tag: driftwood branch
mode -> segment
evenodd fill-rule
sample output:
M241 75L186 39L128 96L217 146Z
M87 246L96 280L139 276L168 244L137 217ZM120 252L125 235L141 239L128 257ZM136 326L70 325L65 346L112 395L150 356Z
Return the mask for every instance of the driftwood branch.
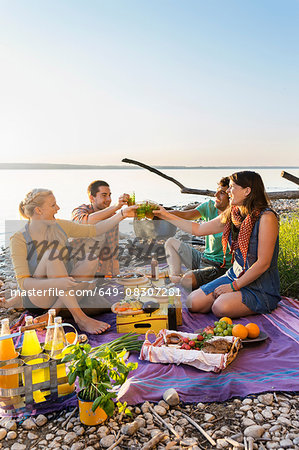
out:
M155 447L158 443L164 439L166 435L162 432L160 432L155 436L143 446L141 450L150 450Z
M290 181L298 185L299 185L299 178L285 171L282 171L281 174L281 176L289 181Z
M141 167L154 173L159 176L168 180L172 182L178 186L183 194L191 194L212 197L215 195L215 191L190 188L186 187L181 183L175 179L154 168L150 166L135 160L125 158L121 161L123 162L136 165ZM288 191L266 192L271 200L278 199L299 199L299 189L294 191Z
M212 446L216 446L216 442L213 440L209 434L205 432L205 430L192 419L186 414L184 413L180 413L199 431L200 431L203 436L209 441Z

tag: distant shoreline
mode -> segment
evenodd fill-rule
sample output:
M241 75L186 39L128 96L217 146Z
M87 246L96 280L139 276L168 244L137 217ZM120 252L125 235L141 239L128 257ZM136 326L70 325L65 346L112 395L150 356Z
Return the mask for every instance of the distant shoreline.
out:
M134 170L145 170L142 168L137 166L127 165L86 165L64 164L31 163L0 163L0 170L93 170L97 169L106 170L121 170L125 169ZM158 165L153 166L158 169L178 169L182 170L203 169L249 169L299 169L299 166L178 166Z

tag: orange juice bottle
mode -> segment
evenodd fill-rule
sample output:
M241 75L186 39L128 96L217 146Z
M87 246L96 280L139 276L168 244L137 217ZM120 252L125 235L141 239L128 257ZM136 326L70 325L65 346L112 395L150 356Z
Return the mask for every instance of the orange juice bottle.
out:
M65 354L63 350L68 344L64 331L62 324L62 317L55 317L54 322L55 326L54 331L53 342L51 352L51 358L56 359L62 359ZM58 395L63 396L68 394L74 391L74 384L69 386L69 383L58 384ZM62 363L57 365L57 379L67 376L66 369L66 364Z
M15 350L14 344L12 338L8 338L0 341L0 361L5 361L16 358L18 354ZM19 378L18 374L13 374L11 375L0 375L0 387L2 388L9 389L18 388L19 384ZM1 331L0 336L10 336L9 319L1 319ZM9 369L16 368L19 366L16 364L4 365L3 369Z
M33 328L32 330L26 330L24 334L23 343L21 353L22 356L31 356L36 355L42 352L41 346L38 339L36 332ZM33 325L33 317L28 315L25 319L25 326L32 325Z

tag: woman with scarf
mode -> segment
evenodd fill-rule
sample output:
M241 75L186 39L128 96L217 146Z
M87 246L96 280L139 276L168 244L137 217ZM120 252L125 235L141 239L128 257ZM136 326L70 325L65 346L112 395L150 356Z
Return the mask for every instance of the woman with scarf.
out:
M85 281L94 277L97 266L97 258L83 254L80 262L74 264L67 238L91 238L107 232L118 224L126 217L134 217L136 206L127 207L111 217L95 224L80 224L65 220L56 219L55 216L59 209L52 191L45 189L33 189L26 196L19 206L20 214L28 221L23 230L15 233L11 238L11 254L17 281L22 293L23 305L26 309L45 310L55 308L57 312L62 308L68 308L80 330L93 334L100 334L110 327L107 323L96 320L86 315L80 307L76 293L90 287ZM43 315L41 319L47 319L47 315ZM13 298L11 302L15 302L19 299Z
M279 224L278 219L271 207L260 175L252 171L244 171L231 174L228 192L230 199L230 204L226 211L216 218L208 222L199 224L174 217L161 207L155 212L159 217L172 223L181 229L193 235L202 236L223 232L222 243L225 256L228 244L232 255L233 266L224 275L194 291L189 295L187 303L191 312L207 313L211 310L218 317L227 316L233 318L259 313L268 313L275 309L280 299L279 289L280 287L277 263L279 244L278 245Z

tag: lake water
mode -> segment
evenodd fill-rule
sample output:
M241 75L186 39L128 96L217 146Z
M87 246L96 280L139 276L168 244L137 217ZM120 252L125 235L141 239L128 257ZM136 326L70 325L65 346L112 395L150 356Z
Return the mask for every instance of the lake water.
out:
M204 197L196 195L182 194L178 186L146 170L137 168L138 169L72 170L1 170L1 186L0 197L2 213L0 227L0 246L4 243L4 221L19 219L18 204L31 189L39 187L48 188L52 190L61 209L56 217L64 219L70 219L72 209L83 203L89 203L86 190L89 183L97 179L103 179L109 183L112 193L112 202L115 203L120 195L125 192L130 193L135 190L136 200L153 199L166 206L181 205L196 201L203 201ZM162 172L174 178L187 187L191 188L215 190L217 183L221 177L242 169L231 169L215 168L213 169L163 169ZM263 178L266 190L271 191L296 189L296 185L281 177L281 172L284 168L278 169L255 169ZM291 173L299 178L299 169L289 169Z

